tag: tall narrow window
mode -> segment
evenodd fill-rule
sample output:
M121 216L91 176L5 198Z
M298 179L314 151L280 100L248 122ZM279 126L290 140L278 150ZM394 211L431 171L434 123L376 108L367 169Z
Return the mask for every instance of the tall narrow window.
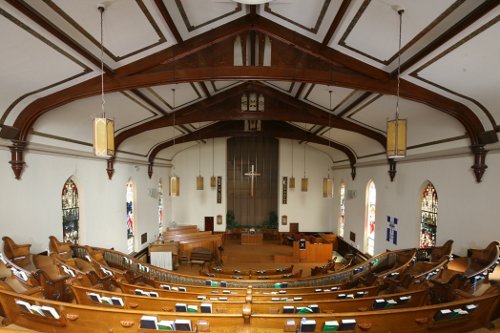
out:
M429 182L425 187L422 194L421 209L421 222L420 243L420 247L428 247L435 246L436 242L437 220L438 202L438 198L437 193L433 185Z
M66 242L68 241L78 245L78 241L79 235L78 236L79 227L79 216L78 195L78 191L76 185L70 177L65 183L62 190L62 202L63 224L63 241Z
M344 236L345 215L345 183L342 182L340 188L340 211L338 223L338 235L342 237Z
M375 231L376 206L376 188L374 182L370 181L367 188L367 202L366 225L366 231L365 235L366 235L365 239L366 241L365 246L366 252L370 255L374 255Z
M135 234L135 221L134 192L135 192L133 183L131 180L127 183L126 194L126 209L127 217L126 215L127 223L127 244L128 252L130 253L134 252Z
M160 235L163 231L164 210L163 193L163 188L162 181L160 178L158 185L158 214L159 230Z

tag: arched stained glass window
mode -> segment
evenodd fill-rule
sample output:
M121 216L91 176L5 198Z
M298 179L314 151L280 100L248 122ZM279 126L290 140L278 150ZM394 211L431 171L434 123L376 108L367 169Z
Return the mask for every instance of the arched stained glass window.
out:
M366 230L365 234L366 234L365 240L366 240L365 246L366 252L370 255L374 255L375 231L376 206L376 188L374 182L370 181L367 187L367 201L366 224Z
M135 210L134 203L135 191L133 182L131 180L127 183L126 192L126 209L127 217L126 215L127 223L127 244L128 252L130 253L134 252L135 236Z
M338 235L342 237L344 236L345 216L345 183L342 182L340 188L340 209L338 225Z
M160 235L163 231L164 210L163 191L162 178L161 180L160 178L158 185L158 214L159 230Z
M78 191L75 183L70 177L65 183L63 187L61 196L62 202L63 224L63 242L71 242L77 245L79 236L78 234L79 228L79 214L78 195Z
M422 194L421 209L421 222L420 243L420 247L428 247L435 246L436 242L437 221L438 203L438 198L437 193L433 185L429 182L425 187Z

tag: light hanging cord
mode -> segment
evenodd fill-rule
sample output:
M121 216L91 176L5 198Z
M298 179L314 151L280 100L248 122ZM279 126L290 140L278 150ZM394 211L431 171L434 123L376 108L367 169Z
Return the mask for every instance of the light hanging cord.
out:
M100 52L101 64L101 97L102 103L101 105L102 117L105 118L105 112L104 107L105 103L104 92L104 64L103 60L104 56L103 37L103 19L104 5L99 5L98 10L99 8L100 14L100 48L101 54Z

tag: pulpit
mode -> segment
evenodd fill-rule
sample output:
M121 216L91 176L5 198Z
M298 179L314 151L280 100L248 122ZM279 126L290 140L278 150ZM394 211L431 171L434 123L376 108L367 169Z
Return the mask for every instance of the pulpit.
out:
M170 270L176 269L179 265L178 258L178 254L179 242L170 241L172 242L161 243L157 242L149 244L149 253L152 265Z
M259 245L263 243L263 234L261 233L242 233L241 236L241 245Z

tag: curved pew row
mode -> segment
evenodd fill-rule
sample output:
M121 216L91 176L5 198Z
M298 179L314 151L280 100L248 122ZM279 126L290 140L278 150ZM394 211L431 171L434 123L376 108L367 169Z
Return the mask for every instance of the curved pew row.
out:
M303 270L301 269L293 273L269 274L264 274L260 275L258 274L254 275L250 274L249 275L241 274L230 274L206 272L202 270L199 271L199 275L202 276L224 279L226 278L240 280L266 280L294 279L302 277Z
M131 294L105 291L70 284L77 304L120 308L159 311L186 311L190 309L194 312L241 313L243 304L252 303L252 313L279 313L280 307L291 309L302 309L303 313L316 312L340 312L363 311L402 307L414 307L424 305L428 297L428 290L424 289L380 296L366 296L362 293L337 295L337 298L314 298L315 295L274 298L252 297L251 288L245 297L233 298L222 296L217 297L213 296L208 297L200 295L193 299L189 294L186 298L169 296L165 297L159 293L135 289L136 294ZM178 310L178 303L187 303L188 308Z
M287 287L316 286L349 283L356 283L359 278L370 275L370 277L380 278L401 272L411 265L414 261L416 249L407 249L386 252L374 257L363 263L354 266L344 271L317 277L307 277L299 279L287 279ZM106 262L109 266L123 270L131 270L142 274L151 280L175 283L186 285L205 285L207 278L189 276L170 271L154 266L143 263L134 258L117 251L94 247L84 246L74 246L74 252L77 257L84 257L88 255L94 258L98 255L103 257ZM246 280L211 278L219 283L222 281L226 282L226 288L244 288L251 285L257 288L272 288L281 280Z
M109 307L114 308L153 311L178 312L222 313L236 313L241 314L243 310L243 306L246 302L245 298L221 300L222 297L201 300L194 298L166 298L144 292L142 295L134 295L89 288L78 286L71 284L70 286L75 296L75 299L78 304L92 306Z
M416 308L331 313L293 314L264 314L252 313L253 304L243 304L241 314L219 313L173 313L117 309L103 307L87 306L48 300L22 295L12 292L0 290L0 304L10 322L25 327L42 331L59 332L153 332L150 328L157 329L157 322L161 320L175 321L181 319L187 320L191 325L190 331L209 331L214 333L237 332L266 332L301 331L318 332L323 331L325 323L334 326L336 320L344 331L355 332L363 331L380 332L396 331L407 332L455 332L471 330L487 326L497 309L500 296L500 291L497 287L491 289L482 296L467 298L443 304L421 306ZM309 330L305 329L308 324Z
M222 275L226 275L233 276L231 275L252 276L257 276L276 275L292 273L294 266L293 264L287 267L270 269L244 269L246 270L240 269L225 269L221 267L215 266L208 266L208 273L216 273Z
M174 290L169 286L170 289L156 288L149 286L136 285L120 282L120 288L124 293L135 294L137 289L141 289L145 292L150 292L157 293L161 297L168 297L177 296L183 298L185 294L187 298L191 297L196 298L197 296L216 297L220 295L227 296L229 300L232 297L251 294L254 300L271 300L276 297L302 297L305 299L333 299L343 294L348 295L348 294L370 296L374 296L378 294L379 286L373 286L360 288L348 289L332 288L324 289L318 288L316 289L306 288L270 289L266 290L260 289L254 289L250 287L246 289L224 289L207 287L207 288L196 286L187 286L185 292Z
M237 332L248 324L249 315L224 313L225 314L193 313L174 313L117 309L92 306L87 306L48 300L22 295L12 292L0 290L0 305L4 310L9 323L39 331L59 333L74 332L82 333L111 332L117 333L124 332L153 332L158 329L160 322L167 326L167 321L175 322L176 328L182 326L182 331L205 331L226 333Z

